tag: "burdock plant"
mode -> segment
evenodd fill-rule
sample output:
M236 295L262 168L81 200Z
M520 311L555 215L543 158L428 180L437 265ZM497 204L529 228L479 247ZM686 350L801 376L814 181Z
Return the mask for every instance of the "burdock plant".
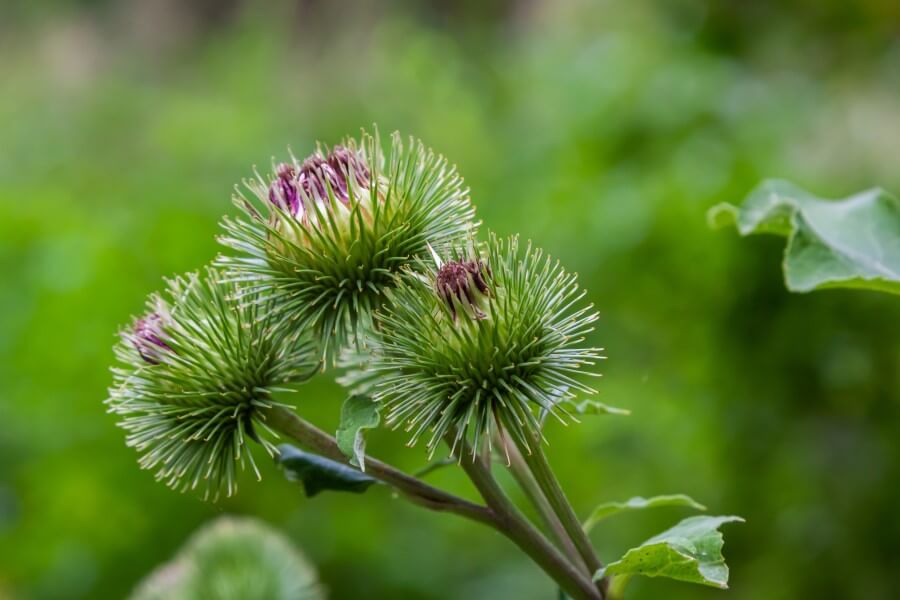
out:
M123 331L109 404L127 432L127 443L139 452L141 465L178 490L201 488L207 497L235 491L235 472L245 463L256 468L247 443L257 441L311 497L324 492L364 492L381 482L420 507L458 515L488 526L511 540L556 582L562 594L575 599L617 599L633 575L660 576L725 588L728 575L719 527L737 517L690 517L604 566L589 535L599 521L621 511L669 505L704 508L685 495L669 495L602 504L583 520L575 514L545 455L548 421L572 425L588 414L627 414L589 398L602 351L589 342L597 315L574 275L533 245L491 235L486 243L477 242L473 210L460 177L448 162L413 139L405 145L395 133L386 154L377 137L365 135L332 148L321 146L306 159L277 164L269 177L257 175L235 199L244 216L225 219L221 241L235 252L216 261L217 268L171 281L165 294L151 297L145 314ZM318 371L331 369L340 353L353 365L339 380L353 385L340 411L340 427L332 435L302 418L302 395L293 410L281 397ZM431 464L420 476L409 475L366 454L365 431L382 425L404 429L410 447L422 439ZM455 463L471 479L484 502L472 502L424 482L424 472ZM508 469L540 519L535 523L525 516L494 477L494 469ZM280 435L299 445L273 444Z

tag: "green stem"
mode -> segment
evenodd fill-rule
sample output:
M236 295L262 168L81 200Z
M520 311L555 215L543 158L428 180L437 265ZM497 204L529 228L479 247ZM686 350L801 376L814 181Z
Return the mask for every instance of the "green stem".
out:
M508 459L508 466L511 473L540 516L545 525L569 560L578 568L582 570L590 576L594 575L587 568L572 540L569 536L525 462L519 449L509 441L509 436L501 432L497 436L497 442L503 449Z
M366 473L391 486L413 503L435 511L453 513L486 525L497 528L497 520L491 509L474 503L434 487L391 466L371 457L366 458ZM334 437L301 418L288 409L279 406L275 406L262 411L267 425L296 441L301 445L323 456L347 464L348 459L339 448Z
M366 457L367 473L397 489L406 499L432 510L454 513L472 520L488 525L511 540L549 574L573 600L603 600L603 596L587 576L577 569L526 520L509 500L480 459L475 461L462 460L463 467L487 503L487 508L433 487L374 458ZM334 438L285 408L276 406L263 411L266 424L310 450L337 461L348 463L347 457L342 453Z
M589 578L565 558L519 511L517 507L511 502L492 476L490 469L483 459L471 454L471 448L464 444L460 451L461 465L489 507L493 510L499 525L498 530L502 532L533 560L574 600L603 600L602 594Z
M516 440L525 461L560 521L591 573L596 573L603 566L596 554L591 543L574 510L565 495L543 452L540 439L536 437L532 440L531 446L524 446L520 440ZM598 585L604 594L609 582L604 578Z

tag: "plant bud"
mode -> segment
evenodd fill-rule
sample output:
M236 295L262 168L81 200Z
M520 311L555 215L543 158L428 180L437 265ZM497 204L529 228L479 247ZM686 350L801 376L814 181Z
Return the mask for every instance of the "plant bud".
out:
M259 475L247 442L249 438L259 442L271 457L277 452L274 445L265 438L269 431L261 411L279 404L272 398L283 386L306 381L318 368L315 345L302 333L273 325L273 308L268 301L233 284L222 283L218 273L208 269L204 274L194 273L168 281L167 290L148 299L149 312L124 332L114 350L119 363L113 370L114 381L107 402L111 411L121 417L120 426L127 431L126 444L138 450L141 467L155 470L157 477L171 487L182 490L201 488L208 499L235 492L237 471L248 464Z
M422 261L432 248L445 254L475 231L474 211L462 179L450 163L415 139L405 143L397 133L392 136L389 151L385 153L377 136L365 134L358 140L349 139L327 151L321 147L304 160L281 164L270 178L259 177L245 183L252 197L239 192L234 201L245 217L226 218L220 242L234 250L236 255L219 257L215 263L223 268L225 280L242 283L250 290L273 298L282 318L294 328L309 328L317 334L327 361L332 363L341 349L360 342L370 334L374 312L388 300L389 292L408 276L423 273ZM474 288L485 284L485 276L476 270L470 274ZM483 310L470 308L473 317L483 317Z
M386 424L404 428L411 433L411 443L426 435L430 453L446 441L454 448L466 440L475 452L491 442L493 432L502 430L527 448L540 438L543 420L548 414L566 423L576 411L576 394L589 395L597 392L581 380L583 376L597 376L593 366L602 358L601 349L583 344L598 315L587 302L575 276L532 246L521 252L516 238L502 239L492 235L484 248L457 249L450 254L454 259L443 262L435 250L437 269L433 274L433 284L405 285L393 292L392 302L377 313L376 339L368 369L379 376L370 384L375 400L382 404ZM453 318L434 318L436 311L449 310ZM459 255L485 258L460 260Z

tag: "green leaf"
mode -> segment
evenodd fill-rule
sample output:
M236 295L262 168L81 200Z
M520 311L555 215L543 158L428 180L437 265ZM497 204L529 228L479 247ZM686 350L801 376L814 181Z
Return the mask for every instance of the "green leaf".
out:
M782 262L787 289L795 292L805 292L829 288L860 288L900 294L900 200L879 189L868 190L845 199L835 201L818 198L787 182L773 180L764 182L748 196L741 208L724 202L710 209L708 217L711 226L720 227L734 224L742 236L759 233L773 233L789 238Z
M586 415L594 415L603 414L627 416L631 414L630 410L620 408L607 405L603 403L593 400L585 400L571 406L577 414Z
M707 508L686 495L680 494L662 495L649 498L634 497L624 502L609 502L597 506L583 525L585 531L589 531L601 520L621 512L651 508L673 506L687 507L703 511Z
M339 447L344 454L351 458L351 462L365 472L365 443L364 430L377 427L380 422L380 417L377 403L369 397L364 395L350 395L342 406L340 425L336 433L336 440Z
M194 534L172 561L162 565L144 579L130 596L130 600L191 600L201 598L221 600L322 600L324 593L315 569L305 556L284 535L259 520L225 516L211 522Z
M732 522L743 522L742 518L734 516L696 516L685 519L670 529L627 551L622 558L597 572L595 580L606 576L615 576L626 579L634 575L653 577L666 577L682 581L707 585L720 588L727 588L729 571L721 552L724 543L723 535L717 530L722 524Z
M288 444L283 444L278 447L279 455L277 460L284 467L286 476L289 480L300 482L307 497L312 497L323 491L340 491L356 493L363 493L377 480L349 466L325 457L303 451Z

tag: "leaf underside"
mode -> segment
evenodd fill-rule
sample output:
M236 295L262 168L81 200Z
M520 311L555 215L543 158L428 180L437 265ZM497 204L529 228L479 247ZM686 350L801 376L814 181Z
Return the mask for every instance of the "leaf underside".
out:
M607 502L596 507L584 524L584 529L589 532L597 523L606 518L622 512L661 507L686 507L701 511L706 510L706 507L684 494L673 494L671 495L662 495L649 498L635 497L623 502Z
M785 181L772 180L765 182L750 194L740 207L725 202L713 207L708 214L710 225L716 227L734 225L742 236L763 233L770 233L787 237L788 241L784 254L783 267L786 286L790 291L803 292L832 288L857 288L900 294L900 200L880 189L871 189L841 200L823 200Z
M312 497L323 491L338 491L356 493L364 493L376 480L370 476L352 467L322 456L306 452L288 444L283 444L278 447L279 455L277 460L284 468L286 477L290 480L301 483L307 497Z

